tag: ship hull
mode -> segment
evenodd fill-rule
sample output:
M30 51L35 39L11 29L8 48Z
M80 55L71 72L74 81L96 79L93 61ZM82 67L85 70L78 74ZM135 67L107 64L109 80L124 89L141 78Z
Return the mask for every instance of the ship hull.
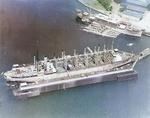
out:
M107 64L95 67L81 69L79 70L68 71L60 73L55 73L46 75L40 74L36 76L25 77L15 78L10 78L4 77L8 80L6 81L10 81L15 82L15 81L20 82L33 82L48 81L46 80L52 81L56 81L61 80L59 81L66 79L73 79L79 77L85 76L89 76L93 74L100 73L104 73L105 71L109 72L107 71L112 71L114 68L116 71L117 67L119 71L120 70L122 69L119 69L119 67L123 67L123 66L127 65L126 69L131 69L133 64L134 64L135 61L129 61L128 59L121 62L112 64Z
M40 95L41 93L69 88L85 85L92 84L109 81L121 81L134 79L138 77L138 76L137 72L133 70L134 67L137 61L149 55L150 53L150 49L148 48L141 52L139 55L135 56L134 54L118 51L118 49L108 51L105 50L101 52L99 50L100 46L97 53L95 48L94 54L89 47L86 48L90 51L87 54L85 49L84 54L85 55L77 55L74 52L74 56L65 56L64 58L64 53L61 55L63 55L61 59L57 59L55 58L51 60L47 60L46 56L43 61L29 65L25 65L21 66L17 64L13 65L13 69L4 73L4 77L7 79L7 83L11 88L16 99L23 99Z
M65 89L74 87L86 85L98 83L102 82L111 81L121 81L134 79L138 77L138 76L137 72L131 69L126 70L114 71L109 72L105 72L97 74L91 75L87 77L83 76L85 77L76 78L67 80L63 80L55 82L52 82L44 81L40 83L37 83L33 85L29 85L22 87L19 89L13 89L13 93L16 99L25 99L25 98L37 96L41 94L42 93L52 91Z

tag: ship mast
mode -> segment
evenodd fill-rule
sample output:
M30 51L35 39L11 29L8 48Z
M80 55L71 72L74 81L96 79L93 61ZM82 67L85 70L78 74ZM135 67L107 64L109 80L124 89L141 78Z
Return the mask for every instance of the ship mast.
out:
M56 72L57 70L57 60L54 52L54 56L55 64Z
M84 62L86 67L88 67L88 55L86 51L86 47L84 50Z
M75 63L75 68L78 68L78 54L76 54L76 50L74 50L75 61L74 65Z
M113 50L114 38L113 39L111 47L112 53L113 51Z
M38 40L37 43L37 53L34 58L35 58L34 62L35 61L36 68L38 73L39 69L39 65L38 60L39 62L38 51L39 45L38 44Z

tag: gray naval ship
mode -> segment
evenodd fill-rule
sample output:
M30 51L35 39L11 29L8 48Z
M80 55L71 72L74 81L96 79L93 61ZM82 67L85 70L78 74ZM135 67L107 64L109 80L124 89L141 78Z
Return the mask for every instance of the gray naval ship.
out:
M133 68L137 61L150 54L150 49L148 48L143 51L138 55L131 53L124 52L117 49L113 49L107 50L104 47L103 51L100 51L100 46L96 47L94 47L94 51L93 51L88 47L84 49L84 53L82 54L77 54L75 49L74 51L74 55L73 56L69 55L65 55L65 51L62 51L62 58L56 58L55 55L53 59L48 59L45 55L44 60L38 61L36 60L36 56L34 56L34 63L30 64L14 64L11 70L4 73L4 77L7 81L7 85L11 88L16 99L22 99L26 98L40 95L40 93L57 90L69 88L84 85L96 83L117 80L115 81L120 81L133 79L138 77L137 71L133 70Z

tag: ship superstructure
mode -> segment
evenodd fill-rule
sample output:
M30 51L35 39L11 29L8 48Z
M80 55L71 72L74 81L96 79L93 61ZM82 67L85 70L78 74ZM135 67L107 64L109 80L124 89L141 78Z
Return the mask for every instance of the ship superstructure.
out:
M100 46L96 47L94 47L94 51L93 51L88 47L84 49L84 53L82 54L77 54L75 49L74 51L74 55L73 56L69 55L65 55L65 51L62 51L62 56L63 57L59 58L54 57L53 59L48 59L45 55L44 60L38 61L36 60L36 56L34 56L34 63L32 64L21 64L23 65L15 64L13 65L12 70L8 71L4 73L4 77L6 78L7 82L11 87L13 91L15 97L19 99L21 98L25 98L34 96L38 95L42 92L44 92L62 89L89 84L107 81L118 80L124 80L133 79L137 77L137 73L133 69L134 66L137 61L142 58L150 54L150 50L148 49L145 50L138 55L121 51L112 48L111 50L106 50L104 45L104 47L103 51L100 51Z
M84 54L79 54L81 55L76 54L76 51L74 51L74 56L67 55L66 56L64 50L62 53L62 57L60 58L48 59L45 55L44 60L38 61L37 62L34 56L34 63L32 64L24 64L18 65L20 64L14 64L12 68L12 70L8 71L4 74L4 77L9 81L18 81L33 82L46 80L55 78L58 79L60 74L60 79L63 78L67 78L70 76L79 76L85 74L90 74L91 72L110 71L120 69L131 69L132 67L132 63L136 62L137 57L133 54L119 51L118 49L112 50L108 50L104 49L104 51L100 51L99 52L100 48L99 46L97 51L95 46L94 52L88 47L84 49Z

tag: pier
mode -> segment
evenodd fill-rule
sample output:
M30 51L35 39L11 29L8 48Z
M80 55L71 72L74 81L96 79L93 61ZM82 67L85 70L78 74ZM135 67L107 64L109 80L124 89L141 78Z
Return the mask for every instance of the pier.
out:
M89 5L88 5L82 0L78 0L79 2L85 6L90 9L92 9L98 12L106 18L106 17L110 17L108 18L112 20L104 19L103 20L101 16L101 21L106 22L105 25L106 26L108 27L109 31L113 30L111 31L116 35L112 36L110 32L106 33L102 33L95 30L89 26L83 29L83 31L89 32L94 34L103 36L116 38L116 37L120 34L124 34L137 37L141 37L142 34L148 36L150 36L148 32L150 32L150 29L148 25L146 24L149 22L150 18L150 13L149 11L145 11L145 13L143 13L142 18L137 21L136 18L133 17L129 15L129 16L122 13L118 13L120 12L118 11L120 6L117 4L113 2L112 4L114 7L114 8L111 13L111 11L105 11L94 8ZM87 17L85 21L85 19L80 17L83 22L87 22L88 20L88 23L92 23L93 21L99 23L100 26L102 22L97 22L96 20L97 18L93 15L97 15L96 14L86 13L89 14L89 18L88 19ZM111 21L113 21L113 19L117 19L119 22L116 24L117 26L114 30ZM126 23L124 27L123 28L121 23L125 21ZM147 31L142 33L143 28L145 31ZM127 25L132 24L129 26ZM90 19L91 16L92 19ZM118 33L119 31L119 34Z
M77 18L78 16L84 23L88 23L88 27L87 25L85 25L79 28L81 29L81 30L92 33L94 34L103 36L116 38L118 35L122 33L123 34L139 37L141 37L142 33L142 31L138 29L133 26L130 25L132 24L127 22L120 20L122 19L117 19L113 17L110 15L108 16L100 14L93 14L82 11L78 9L76 11Z

